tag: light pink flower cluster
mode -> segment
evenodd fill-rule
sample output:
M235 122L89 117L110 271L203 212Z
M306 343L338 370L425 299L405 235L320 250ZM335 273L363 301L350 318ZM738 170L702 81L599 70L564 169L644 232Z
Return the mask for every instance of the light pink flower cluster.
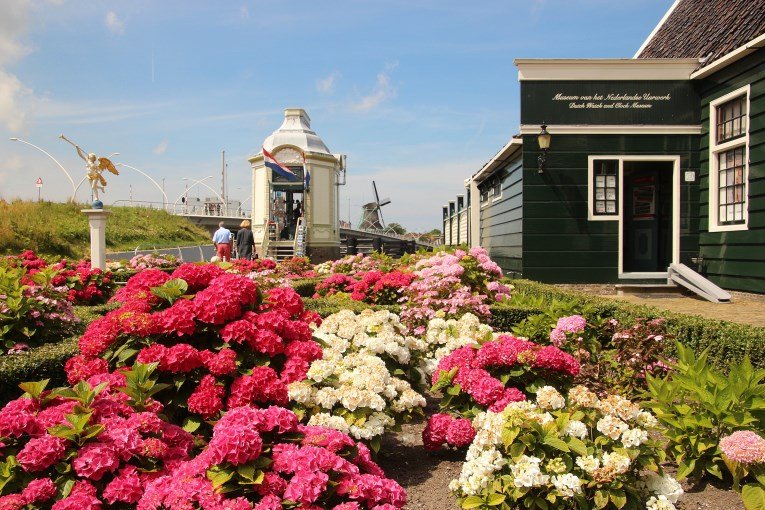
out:
M555 327L550 334L550 339L553 345L560 347L566 342L566 334L575 334L583 332L586 326L586 319L580 315L573 315L559 318Z
M729 435L722 438L719 444L721 450L731 460L747 465L765 463L765 440L758 434L752 431L736 431Z
M459 393L451 394L447 409L460 416L471 416L476 406L495 412L501 412L509 403L525 400L528 396L524 393L526 385L541 377L548 383L561 387L571 383L572 377L578 374L580 366L576 359L554 346L543 346L508 335L500 335L496 340L485 343L479 347L473 346L461 347L441 359L432 377L433 389L455 388ZM435 438L440 437L434 424Z

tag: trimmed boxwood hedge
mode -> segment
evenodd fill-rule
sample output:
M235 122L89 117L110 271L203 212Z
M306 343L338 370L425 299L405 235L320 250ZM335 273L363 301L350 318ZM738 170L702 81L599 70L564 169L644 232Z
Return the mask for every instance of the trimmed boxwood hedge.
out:
M0 355L0 402L4 402L19 396L18 384L24 382L51 379L50 387L62 384L66 380L63 368L66 360L77 353L77 341L84 330L92 321L117 307L117 303L92 306L74 306L75 313L81 320L75 335L54 343L50 343L31 349L25 353L10 355Z
M732 363L740 362L747 354L753 365L760 368L765 368L765 328L742 324L671 312L647 305L637 305L578 292L563 290L553 286L525 280L513 280L512 283L517 293L544 298L548 303L554 300L569 300L574 299L586 306L588 315L598 316L604 319L617 319L621 325L630 326L639 318L653 319L662 317L666 319L667 334L698 352L709 348L709 361L724 370ZM509 304L502 303L491 306L492 324L496 330L508 331L516 324L532 314L543 313L541 309L513 304L511 299Z

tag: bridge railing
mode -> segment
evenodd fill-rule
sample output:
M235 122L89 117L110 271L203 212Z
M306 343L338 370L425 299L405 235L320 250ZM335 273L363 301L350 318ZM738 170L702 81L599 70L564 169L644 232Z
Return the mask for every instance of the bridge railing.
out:
M386 229L374 229L354 227L341 227L344 229L368 233L373 235L390 237L405 241L413 240L420 244L432 246L437 246L431 240L425 240L420 237L413 239L404 234L405 235L399 234L392 230Z
M143 201L128 199L115 200L111 205L116 206L141 207L151 209L164 210L171 214L178 215L208 216L215 217L238 217L245 218L249 217L250 211L240 207L226 207L219 204L212 203L202 204L173 204L149 201Z

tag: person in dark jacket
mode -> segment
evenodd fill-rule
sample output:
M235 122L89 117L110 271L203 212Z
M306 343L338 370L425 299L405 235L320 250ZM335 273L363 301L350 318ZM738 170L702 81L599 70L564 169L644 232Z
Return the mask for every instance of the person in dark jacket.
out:
M251 260L253 253L254 239L252 231L250 229L251 224L249 220L243 220L240 225L240 229L236 235L238 258L243 259Z

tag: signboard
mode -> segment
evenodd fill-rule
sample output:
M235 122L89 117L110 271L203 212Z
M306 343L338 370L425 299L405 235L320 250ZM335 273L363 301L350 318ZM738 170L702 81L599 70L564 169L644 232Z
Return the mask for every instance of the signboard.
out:
M700 98L690 81L522 81L521 86L521 123L535 125L545 123L549 125L692 125L700 123Z
M38 188L42 188L43 184L43 180L39 177L38 178L36 181L36 187Z

